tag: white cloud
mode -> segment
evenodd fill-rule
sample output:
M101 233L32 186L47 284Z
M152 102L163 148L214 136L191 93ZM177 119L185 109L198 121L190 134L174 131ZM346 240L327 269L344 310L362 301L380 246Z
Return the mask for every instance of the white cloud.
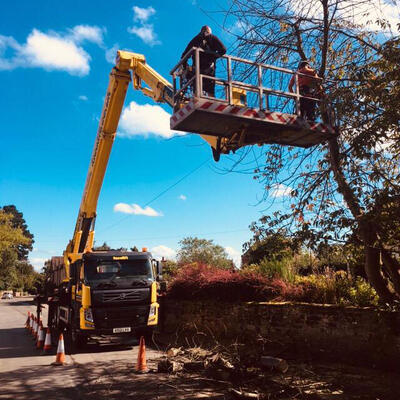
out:
M117 43L110 48L106 50L105 55L106 61L114 65L117 53L117 51L119 48L119 44Z
M89 65L90 57L83 49L75 44L72 40L59 37L52 34L46 34L34 29L27 39L27 41L20 53L25 56L31 66L36 66L51 70L65 70L71 74L82 75L87 75L90 69Z
M137 36L141 39L148 45L153 46L161 43L157 38L157 34L155 33L153 24L147 23L150 17L151 17L157 12L154 8L150 6L146 8L142 8L135 6L133 7L134 15L133 20L138 23L138 24L128 28L128 32L133 34Z
M79 98L79 100L86 101L88 101L88 97L85 95L80 95Z
M114 212L119 212L127 214L138 215L143 215L151 217L157 217L162 216L164 215L160 212L159 212L148 206L144 208L143 208L137 204L117 203L116 205L115 203L114 208L113 207Z
M157 38L157 36L155 32L154 33L154 28L153 24L144 24L140 26L134 26L130 28L128 28L128 32L134 34L144 41L147 45L153 46L161 43Z
M391 2L379 0L372 0L369 2L362 2L354 7L353 10L346 10L345 12L341 13L343 18L355 24L363 26L369 30L377 31L386 30L380 26L375 21L383 19L390 23L392 29L396 31L397 25L400 22L399 5L398 1Z
M184 200L183 201L187 200L187 196L182 194L178 197L180 200Z
M134 15L134 21L138 21L142 23L145 23L150 17L156 13L156 10L152 7L150 6L146 8L142 8L135 6L133 7Z
M72 75L83 76L87 75L90 70L90 64L91 57L80 44L84 41L88 41L93 42L101 46L103 39L103 29L95 26L83 25L77 25L63 34L55 32L44 33L37 29L33 29L27 38L25 44L20 44L13 37L0 36L0 70L10 70L21 67L26 68L39 67L50 71L55 70L66 71ZM10 50L13 54L7 57L5 55L7 50Z
M119 136L128 137L139 135L146 136L150 134L166 138L170 138L175 135L182 135L182 133L170 129L170 114L166 112L163 108L157 105L146 104L140 105L133 101L128 106L123 109L120 121L120 129Z
M292 190L292 188L282 184L275 184L271 186L271 196L276 198L281 197L289 196Z
M31 257L33 258L29 258L29 262L33 265L36 270L39 271L44 267L44 262L48 259L44 258L36 257Z
M400 23L399 1L397 0L389 1L391 0L372 0L349 4L344 4L343 7L338 6L337 17L350 23L361 27L366 30L375 31L387 30L377 24L375 20L380 20L384 19L390 23L392 30L396 31L397 24ZM310 2L307 0L293 0L289 2L289 8L290 12L303 17L315 17L320 18L323 14L322 6L320 2Z
M168 247L163 245L159 245L152 248L151 251L152 255L157 259L161 259L163 257L168 260L174 260L176 256L176 251Z
M226 249L225 250L228 255L233 261L236 267L239 268L241 265L241 253L235 249L229 246L228 246L224 248Z
M102 46L103 40L103 34L104 30L96 26L82 25L78 25L71 29L70 28L71 36L72 40L77 43L81 43L85 40L95 43Z

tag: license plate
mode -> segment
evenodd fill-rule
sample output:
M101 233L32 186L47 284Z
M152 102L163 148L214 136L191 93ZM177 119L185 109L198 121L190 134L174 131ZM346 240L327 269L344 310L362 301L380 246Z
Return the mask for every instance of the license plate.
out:
M115 328L113 329L113 333L118 333L131 332L131 327L123 327L121 328Z

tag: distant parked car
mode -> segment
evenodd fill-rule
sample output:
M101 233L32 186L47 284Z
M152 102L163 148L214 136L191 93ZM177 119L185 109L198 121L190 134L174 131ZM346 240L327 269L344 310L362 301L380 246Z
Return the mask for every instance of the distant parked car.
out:
M13 294L9 293L3 293L2 298L3 299L13 299Z

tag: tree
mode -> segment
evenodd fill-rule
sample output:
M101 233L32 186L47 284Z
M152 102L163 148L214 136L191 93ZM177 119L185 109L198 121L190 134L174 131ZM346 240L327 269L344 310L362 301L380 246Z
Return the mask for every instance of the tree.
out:
M18 259L18 250L29 245L30 239L24 235L23 230L19 227L14 227L13 222L13 215L5 212L4 210L0 209L0 288L5 289L14 288L18 282L17 272L15 266Z
M257 264L264 259L271 260L280 260L299 251L300 247L300 244L297 240L287 237L280 233L274 233L262 239L263 240L252 239L248 242L244 243L243 248L244 254L243 252L242 260L243 264Z
M180 248L177 254L177 262L182 265L196 262L198 263L205 264L224 269L232 268L233 262L228 256L224 248L220 245L214 244L213 240L201 239L194 237L187 237L179 242Z
M111 247L105 242L104 241L102 245L93 247L93 251L107 251L111 250Z
M14 228L20 228L24 236L30 240L28 242L17 245L18 260L26 260L29 252L33 249L34 238L33 234L29 231L25 220L23 217L23 213L18 211L14 205L7 205L2 207L2 209L5 213L13 215L11 223Z
M278 0L263 2L256 0L232 0L226 19L243 30L237 37L235 49L243 58L252 58L255 53L259 62L293 67L302 59L307 59L318 68L318 75L335 83L326 89L325 97L337 109L337 124L340 128L340 137L331 139L328 143L310 149L286 148L274 145L268 147L261 155L254 170L255 177L266 189L264 200L268 199L271 189L277 185L285 185L290 193L286 211L263 216L252 228L259 240L278 231L299 232L312 247L323 241L351 242L364 247L366 275L384 302L391 302L400 296L400 266L392 251L398 244L389 233L398 231L392 216L398 214L400 192L399 112L393 99L398 97L399 86L398 59L398 38L382 45L382 36L375 34L357 19L366 21L370 12L370 26L389 31L388 22L378 18L373 1L335 0L304 1ZM287 81L273 81L272 86L276 89L286 90ZM322 110L322 119L328 123L328 115Z

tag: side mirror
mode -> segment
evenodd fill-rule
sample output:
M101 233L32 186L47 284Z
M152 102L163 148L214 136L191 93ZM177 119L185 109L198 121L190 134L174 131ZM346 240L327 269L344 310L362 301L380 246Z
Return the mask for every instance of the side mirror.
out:
M156 261L156 268L157 274L158 276L162 276L162 268L163 270L162 266L163 267L161 262L160 261Z
M167 282L163 281L161 281L159 287L159 289L161 293L165 293L167 290Z

